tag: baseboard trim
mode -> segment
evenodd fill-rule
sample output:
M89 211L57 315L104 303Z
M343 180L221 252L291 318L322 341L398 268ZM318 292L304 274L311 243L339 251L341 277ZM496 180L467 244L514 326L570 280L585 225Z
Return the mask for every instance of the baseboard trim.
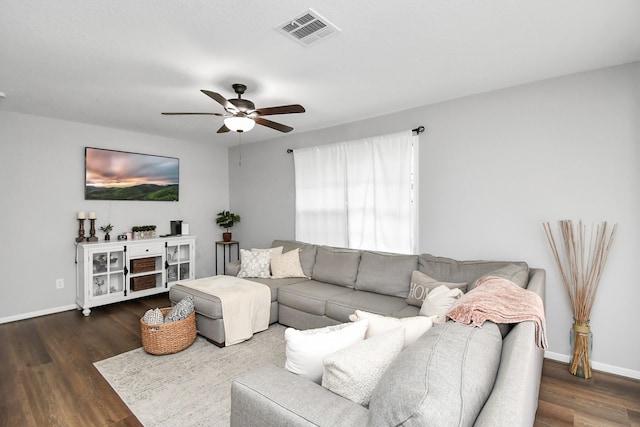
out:
M598 362L592 361L592 369L601 371L606 372L612 374L618 375L640 380L640 371L633 370L619 367ZM553 352L545 351L544 357L553 360L566 363L569 363L570 359L569 355L562 354Z
M11 316L0 318L0 324L2 324L32 318L52 314L75 309L78 309L78 307L75 303L71 305L63 306L32 312Z

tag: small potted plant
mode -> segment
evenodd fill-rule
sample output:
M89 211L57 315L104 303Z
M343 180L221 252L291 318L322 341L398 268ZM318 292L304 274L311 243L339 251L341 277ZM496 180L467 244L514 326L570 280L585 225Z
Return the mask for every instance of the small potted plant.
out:
M132 229L134 239L141 239L156 238L156 225L144 225L142 226L133 226Z
M232 233L228 230L241 220L240 216L227 210L217 213L216 224L223 228L227 231L223 233L223 241L227 242L231 241Z
M105 233L105 240L110 240L110 234L108 234L112 231L113 227L110 223L105 226L101 226L100 229L102 231Z

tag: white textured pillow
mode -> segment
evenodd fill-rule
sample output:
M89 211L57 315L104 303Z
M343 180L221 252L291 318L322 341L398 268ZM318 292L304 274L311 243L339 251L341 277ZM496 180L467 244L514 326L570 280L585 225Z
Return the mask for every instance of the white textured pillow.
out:
M272 278L306 277L302 268L299 255L301 250L300 247L280 255L272 255L271 260L271 266Z
M262 249L256 248L252 248L251 251L269 251L271 257L275 256L273 255L278 255L282 254L283 249L283 245L278 247Z
M145 312L145 314L142 319L145 323L150 324L160 324L164 323L164 317L161 310L158 308L154 309L150 309Z
M419 315L432 317L434 325L435 324L443 323L447 312L464 293L459 289L449 289L446 285L441 285L428 293L423 303ZM434 319L432 316L438 316Z
M367 339L371 337L386 333L391 330L401 327L405 329L403 348L407 347L417 340L423 334L432 327L433 323L431 317L419 316L404 318L399 318L387 317L364 311L356 310L355 313L349 316L350 321L356 321L364 319L369 319L369 325L365 337Z
M259 250L253 251L242 249L240 249L240 255L241 267L237 277L244 278L244 277L255 278L270 278L270 266L271 252L268 250Z
M367 407L371 398L373 391L384 373L402 350L405 332L403 327L399 327L390 331L356 343L351 346L328 355L324 359L324 370L322 378L322 386L341 396Z
M285 368L289 371L307 378L319 384L323 373L323 358L327 355L363 340L368 326L368 319L352 323L348 323L316 329L304 330L300 331L290 327L285 330L286 352Z

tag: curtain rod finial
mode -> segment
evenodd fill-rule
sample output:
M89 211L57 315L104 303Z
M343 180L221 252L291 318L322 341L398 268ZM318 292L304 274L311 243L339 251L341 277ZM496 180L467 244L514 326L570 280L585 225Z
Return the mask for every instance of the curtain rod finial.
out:
M287 153L291 154L292 152L293 154L293 149L289 149L291 148L287 149Z

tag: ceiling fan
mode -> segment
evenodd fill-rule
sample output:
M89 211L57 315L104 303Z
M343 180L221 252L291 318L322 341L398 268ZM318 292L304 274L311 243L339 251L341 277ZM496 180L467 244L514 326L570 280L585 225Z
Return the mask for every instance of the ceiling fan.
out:
M224 117L224 124L218 129L217 133L223 133L231 131L242 132L246 132L252 129L256 123L282 132L290 132L294 128L264 118L261 116L297 113L303 113L306 111L302 105L296 104L256 109L254 103L242 97L247 88L244 84L235 83L232 86L238 98L227 99L218 93L206 90L200 91L223 106L225 113L163 112L162 115L212 115Z

